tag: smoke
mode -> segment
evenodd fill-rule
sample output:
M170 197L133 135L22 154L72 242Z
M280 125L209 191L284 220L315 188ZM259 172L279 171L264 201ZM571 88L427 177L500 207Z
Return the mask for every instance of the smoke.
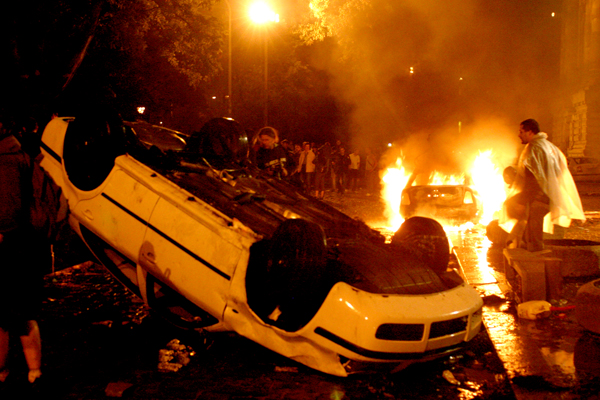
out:
M518 145L516 139L518 123L527 118L536 118L548 130L551 120L550 95L557 70L557 34L556 24L542 22L550 18L550 9L558 0L549 0L536 8L519 0L492 2L488 0L405 0L399 1L379 0L345 1L349 6L341 13L337 24L333 24L335 42L314 64L326 69L333 78L332 91L337 98L351 109L350 139L352 147L376 146L388 142L394 142L394 149L401 149L408 164L439 164L439 169L458 169L477 151L492 148L495 154L510 154L509 159L514 158ZM385 157L395 159L397 150L393 150Z
M518 129L504 120L491 117L487 117L472 123L468 129L459 131L457 127L453 129L439 129L432 133L424 131L412 134L393 143L391 147L383 154L380 164L384 168L395 164L398 158L402 160L402 164L408 173L417 172L427 173L435 171L445 175L459 175L471 170L476 157L481 153L491 150L493 163L499 171L510 165L516 165L518 155L521 149L518 137Z

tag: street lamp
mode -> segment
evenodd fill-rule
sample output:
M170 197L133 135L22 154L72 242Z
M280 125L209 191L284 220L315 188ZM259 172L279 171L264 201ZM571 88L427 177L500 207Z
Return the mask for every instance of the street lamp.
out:
M264 1L257 1L250 6L249 11L250 18L254 23L264 25L264 126L268 126L268 102L269 98L268 93L268 51L267 28L267 24L271 22L279 22L279 15L272 10Z
M225 0L228 10L228 94L227 98L228 110L228 117L232 117L232 14L230 2L229 0Z

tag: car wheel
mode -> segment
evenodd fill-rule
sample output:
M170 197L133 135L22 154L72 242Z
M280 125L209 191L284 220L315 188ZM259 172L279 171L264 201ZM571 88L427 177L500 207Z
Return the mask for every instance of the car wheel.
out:
M407 247L418 254L421 259L433 270L437 273L444 272L448 267L450 250L448 238L441 224L435 220L430 218L414 216L405 221L394 235L391 242L393 246Z
M324 230L317 224L299 219L291 219L282 222L268 242L255 244L251 250L251 254L246 281L249 305L263 321L289 331L294 331L305 325L314 315L319 308L331 287L327 266L327 250Z

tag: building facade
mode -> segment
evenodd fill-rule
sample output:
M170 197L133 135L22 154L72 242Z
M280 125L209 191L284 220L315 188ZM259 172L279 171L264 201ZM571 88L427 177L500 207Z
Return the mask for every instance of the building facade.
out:
M553 134L553 142L559 146L568 156L577 157L600 157L600 0L563 0L560 67L560 91L558 109L555 115Z

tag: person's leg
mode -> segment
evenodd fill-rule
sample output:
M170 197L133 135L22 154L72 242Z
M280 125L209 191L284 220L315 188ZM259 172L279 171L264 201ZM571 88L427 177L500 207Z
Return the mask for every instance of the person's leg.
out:
M527 250L531 252L540 251L544 249L543 236L543 225L544 217L549 211L549 206L539 201L535 201L530 204L529 211L529 217L527 221L526 236Z
M0 327L0 382L4 382L8 375L9 371L6 367L7 358L9 349L9 333Z
M505 244L507 248L519 248L523 243L527 241L527 224L529 213L529 206L521 194L518 194L505 201L506 212L509 218L517 220L516 224L508 235Z
M41 376L41 360L42 356L41 347L41 339L39 327L36 321L31 320L27 322L28 328L28 334L20 337L26 361L29 368L28 380L32 383Z

